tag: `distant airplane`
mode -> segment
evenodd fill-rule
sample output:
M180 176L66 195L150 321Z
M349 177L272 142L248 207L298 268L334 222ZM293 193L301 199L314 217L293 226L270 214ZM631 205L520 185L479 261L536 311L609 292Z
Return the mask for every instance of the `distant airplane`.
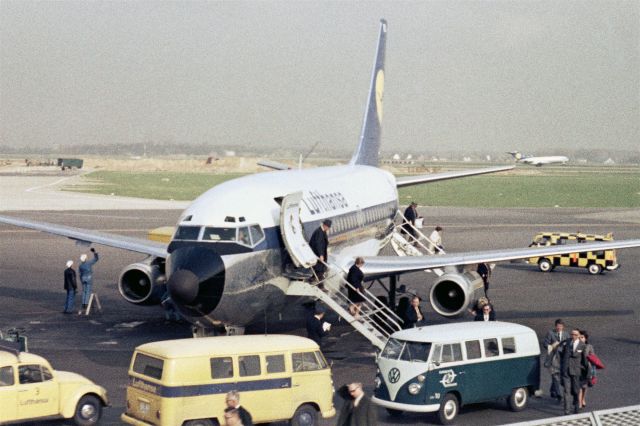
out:
M516 162L533 165L539 167L545 164L551 164L558 163L565 164L569 161L568 157L564 156L545 156L537 157L523 154L518 151L507 152L515 158Z
M363 272L367 280L385 277L395 277L400 274L429 270L439 275L431 287L429 300L435 312L445 317L463 316L483 293L483 279L475 272L476 264L502 262L517 259L640 246L640 240L622 240L574 245L474 251L452 254L424 255L402 236L395 222L399 207L398 188L414 185L513 169L513 165L411 176L397 177L379 167L387 22L381 19L379 34L369 92L359 143L349 163L344 165L296 170L273 162L268 165L278 170L241 177L218 185L201 195L180 215L175 232L169 244L128 236L4 216L0 216L0 222L63 236L85 244L100 244L149 255L145 260L127 266L121 273L118 286L121 295L129 302L141 305L158 304L166 290L182 315L200 329L223 325L231 332L242 332L244 326L266 317L267 313L278 315L289 310L292 304L310 300L306 296L321 299L365 335L386 307L374 300L375 311L352 318L344 307L348 302L344 299L345 275L357 256L364 256ZM328 257L325 261L329 271L324 290L296 276L296 272L307 271L320 261L306 242L325 220L331 220ZM395 243L405 244L405 256L379 256L382 249ZM376 335L369 339L381 348L387 340Z

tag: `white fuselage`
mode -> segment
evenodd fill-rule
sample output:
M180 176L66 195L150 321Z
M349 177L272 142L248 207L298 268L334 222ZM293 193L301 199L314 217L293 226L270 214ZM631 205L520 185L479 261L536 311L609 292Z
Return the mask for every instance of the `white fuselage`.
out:
M516 161L527 164L536 165L551 164L558 163L565 164L569 161L568 157L564 156L545 156L541 157L524 157Z

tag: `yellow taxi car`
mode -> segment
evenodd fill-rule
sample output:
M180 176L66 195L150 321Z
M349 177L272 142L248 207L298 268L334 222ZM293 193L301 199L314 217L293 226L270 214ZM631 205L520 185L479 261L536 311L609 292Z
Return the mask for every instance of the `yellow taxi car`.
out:
M122 422L137 426L212 426L224 423L225 396L230 391L239 391L241 404L251 415L255 424L287 420L293 426L312 426L317 424L319 417L326 418L334 416L336 411L333 405L334 388L330 368L316 343L308 338L286 335L242 335L171 340L148 343L136 348L130 364L127 392L126 412L121 415Z
M14 350L8 345L0 344L0 424L11 424L60 418L71 419L78 426L94 425L98 423L102 413L102 408L109 404L106 390L81 375L70 372L54 370L46 359L35 354Z
M617 263L616 250L603 250L599 251L574 253L550 256L528 258L527 263L536 264L542 272L549 272L558 266L577 267L586 268L590 274L595 275L599 274L604 270L616 270L621 266ZM576 245L581 243L603 241L613 241L613 237L611 233L603 235L576 233L550 232L542 232L535 236L530 246Z

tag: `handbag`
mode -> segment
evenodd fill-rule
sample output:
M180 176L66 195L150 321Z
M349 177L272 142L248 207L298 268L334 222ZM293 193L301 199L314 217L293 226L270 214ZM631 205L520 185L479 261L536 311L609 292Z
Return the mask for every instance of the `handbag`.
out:
M604 369L605 367L603 363L595 353L592 353L587 356L587 360L598 369Z

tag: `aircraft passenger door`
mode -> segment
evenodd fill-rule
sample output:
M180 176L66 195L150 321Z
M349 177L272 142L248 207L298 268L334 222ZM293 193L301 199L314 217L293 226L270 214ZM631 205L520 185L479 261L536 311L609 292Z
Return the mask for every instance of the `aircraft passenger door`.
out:
M282 200L280 218L280 228L284 243L294 263L298 267L309 268L316 264L318 260L317 256L313 252L305 239L300 216L303 192L297 192L288 195Z

